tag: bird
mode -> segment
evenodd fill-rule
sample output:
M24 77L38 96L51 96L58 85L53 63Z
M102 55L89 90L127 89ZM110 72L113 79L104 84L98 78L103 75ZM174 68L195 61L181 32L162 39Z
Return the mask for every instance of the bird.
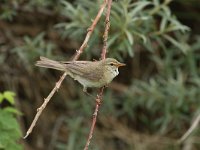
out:
M99 88L105 86L107 86L119 73L118 68L122 66L125 66L126 64L120 62L113 58L108 58L97 61L57 61L41 56L40 55L40 60L36 62L36 64L34 65L41 67L54 69L65 72L72 78L80 83L83 87L83 91L87 93L87 88Z

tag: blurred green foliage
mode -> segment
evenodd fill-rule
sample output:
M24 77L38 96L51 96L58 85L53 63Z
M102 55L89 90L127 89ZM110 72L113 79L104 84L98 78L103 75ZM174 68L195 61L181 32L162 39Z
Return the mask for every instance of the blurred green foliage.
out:
M32 65L39 56L46 56L51 58L52 54L52 50L55 49L55 44L54 44L51 42L45 42L44 39L45 34L44 33L40 33L40 34L33 38L26 36L23 38L24 42L22 46L19 46L12 49L12 52L16 54L19 59L19 60L24 66L27 70L31 71L32 67Z
M108 57L113 57L118 59L127 63L127 67L121 70L119 78L113 82L122 82L118 85L118 90L110 88L106 90L103 103L100 110L99 119L93 140L91 144L91 149L124 149L128 150L137 149L137 150L144 149L172 149L176 150L181 149L179 145L173 144L174 138L178 139L186 131L195 115L199 113L200 101L200 35L187 26L182 24L174 13L175 9L171 10L170 5L176 3L181 4L182 8L195 5L193 1L150 0L142 0L138 1L128 0L118 0L113 2L111 14L111 25L108 42L109 50ZM13 40L13 42L0 44L1 52L0 59L2 70L0 81L5 88L14 87L20 98L28 102L20 101L26 111L24 104L29 109L26 113L30 115L30 111L34 112L33 103L38 107L43 99L49 92L57 79L53 71L39 72L33 67L35 62L40 55L59 60L66 60L71 57L75 50L79 48L90 25L97 13L102 0L92 1L86 0L66 1L31 0L29 1L4 1L0 7L2 12L0 16L3 21L18 24L24 24L25 21L30 19L30 13L33 21L29 25L35 24L40 28L39 32L27 34L11 34L10 29L1 37L7 37L6 41ZM50 128L48 133L40 132L32 133L33 139L37 139L37 134L44 134L44 139L51 134L50 147L58 149L80 149L84 146L89 128L90 119L93 112L94 103L93 99L83 94L80 86L76 87L77 84L67 79L59 91L59 95L55 97L54 105L47 109L53 113L43 118L50 118L55 115L54 120L48 124L48 119L45 120L45 124ZM87 59L99 58L103 42L102 38L104 29L104 13L94 32L85 51L82 58ZM167 139L159 138L151 143L152 136L166 137ZM145 134L148 140L145 140L143 136L138 135L134 131ZM198 150L199 144L198 139L196 143L194 147ZM113 128L123 126L119 130L120 134ZM112 125L113 117L119 122ZM6 99L12 103L13 99L8 96ZM8 75L11 80L7 81L4 80ZM103 121L102 117L108 118L107 122ZM62 113L61 117L56 116L58 112ZM138 141L133 137L131 135L138 136ZM34 17L36 12L42 15ZM30 124L32 116L27 118ZM127 137L126 133L131 133L130 138ZM36 127L43 130L43 125ZM23 21L20 20L22 15L24 16ZM199 134L199 132L195 132L194 136ZM63 43L69 47L63 47ZM25 69L29 74L24 73ZM38 21L41 16L45 16ZM39 98L39 102L34 101ZM69 117L63 117L64 114ZM14 65L12 60L15 60ZM144 144L144 147L139 147Z
M152 43L146 41L151 41L157 38L161 39L164 42L169 41L183 51L185 51L185 47L175 37L169 36L167 34L174 31L184 32L190 29L186 26L182 25L171 12L168 6L169 0L162 3L158 0L152 1L139 1L134 3L130 0L123 0L112 4L111 19L111 28L110 35L108 43L109 49L109 54L114 57L121 59L127 55L133 57L136 50L133 45L138 45L143 46L147 48L147 50L154 51L153 49L149 49L152 47ZM87 29L88 25L88 20L91 20L91 16L94 16L97 12L99 5L96 5L96 2L92 2L85 0L78 0L75 6L67 1L63 1L64 9L63 14L68 17L72 21L58 24L57 27L62 28L61 32L63 36L67 36L73 39L81 41L82 40L86 30L83 30L83 28ZM104 23L102 20L99 25L97 30L95 30L93 37L89 44L90 45L89 49L95 49L96 45L98 41L102 41L102 32L104 28ZM159 17L160 24L161 25L157 26L158 22L157 17Z
M15 108L10 106L4 107L1 106L4 101L7 101L10 105L14 105L15 103L14 99L15 93L14 93L10 91L6 91L2 93L0 93L0 107L1 105L0 112L0 132L1 130L0 139L0 149L3 150L22 150L22 147L18 142L22 135L20 129L19 125L16 119L15 115L19 115L21 113Z

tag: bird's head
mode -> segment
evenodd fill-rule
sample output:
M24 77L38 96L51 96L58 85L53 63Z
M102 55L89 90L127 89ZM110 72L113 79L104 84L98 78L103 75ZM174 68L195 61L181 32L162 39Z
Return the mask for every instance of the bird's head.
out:
M119 74L118 68L122 66L124 66L127 64L121 63L115 59L113 58L105 58L107 59L103 60L103 63L105 67L105 71L109 74L107 75L111 74L109 75L113 77L113 78Z

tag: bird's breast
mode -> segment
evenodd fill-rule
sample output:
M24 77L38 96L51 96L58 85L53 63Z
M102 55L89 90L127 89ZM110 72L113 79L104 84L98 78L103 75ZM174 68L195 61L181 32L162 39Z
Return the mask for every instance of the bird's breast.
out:
M104 77L106 81L106 84L109 84L119 73L118 68L114 69L111 69L106 71L104 76L106 77Z

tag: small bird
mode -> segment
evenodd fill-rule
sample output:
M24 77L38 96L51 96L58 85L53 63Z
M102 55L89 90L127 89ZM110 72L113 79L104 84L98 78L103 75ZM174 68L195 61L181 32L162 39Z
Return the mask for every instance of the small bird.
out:
M52 60L44 57L40 57L40 60L36 62L36 66L48 68L50 68L66 72L69 76L78 81L83 87L83 91L86 92L88 87L94 87L99 88L108 85L119 73L118 68L122 66L126 66L124 65L126 64L118 62L116 59L112 58L107 58L103 60L97 61L70 61L62 62Z

